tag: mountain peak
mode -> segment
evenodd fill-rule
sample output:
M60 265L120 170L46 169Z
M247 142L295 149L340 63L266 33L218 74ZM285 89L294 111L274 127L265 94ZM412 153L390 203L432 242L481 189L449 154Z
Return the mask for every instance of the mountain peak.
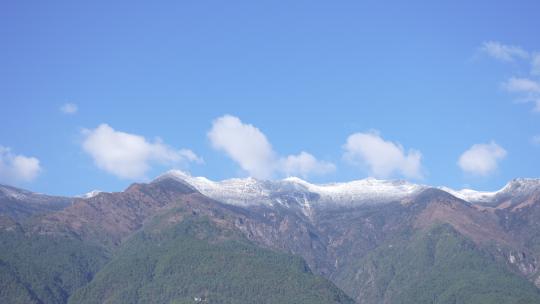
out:
M535 189L540 188L540 178L516 178L512 180L502 189L499 191L508 191L520 189L523 190L531 190Z
M91 191L86 193L78 196L76 197L86 198L84 199L88 198L91 198L96 196L100 194L101 193L103 193L103 191L99 190L93 190Z

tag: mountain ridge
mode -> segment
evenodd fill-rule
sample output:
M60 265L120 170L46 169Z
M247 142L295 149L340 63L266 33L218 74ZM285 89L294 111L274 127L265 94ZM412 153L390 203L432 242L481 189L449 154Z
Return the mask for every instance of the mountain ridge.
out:
M261 200L258 202L272 205L269 192L276 189L299 186L298 190L303 190L321 195L328 195L333 194L337 196L344 193L349 193L334 200L359 201L368 200L372 202L377 199L378 194L381 200L402 199L426 189L435 188L446 192L458 198L471 203L485 204L490 202L498 195L509 193L515 194L516 191L529 192L540 190L540 178L516 178L511 180L499 190L490 192L467 189L455 190L445 186L432 186L421 184L416 184L403 180L385 180L369 178L340 183L313 184L297 177L289 177L278 180L258 180L252 177L227 179L220 181L213 181L205 177L193 177L187 172L176 170L170 170L155 178L152 182L158 181L165 178L173 178L187 183L205 195L212 197L227 203L242 205L248 205L246 201L254 199Z

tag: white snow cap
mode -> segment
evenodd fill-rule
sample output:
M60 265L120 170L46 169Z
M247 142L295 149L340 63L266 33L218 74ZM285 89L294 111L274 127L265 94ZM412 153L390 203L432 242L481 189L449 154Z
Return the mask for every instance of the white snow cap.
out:
M155 179L172 178L188 183L204 195L222 202L235 205L257 205L264 204L268 205L283 204L284 197L290 197L294 193L296 198L302 200L302 204L347 205L386 202L403 198L428 187L421 185L414 184L404 181L389 181L370 178L345 183L317 184L310 183L297 177L290 177L280 180L272 181L260 180L252 178L234 178L216 182L203 177L193 177L188 173L177 170L172 170Z
M455 190L447 187L434 187L412 183L402 180L382 180L370 178L341 183L313 184L297 177L290 177L280 180L269 181L252 178L236 178L219 181L213 181L204 177L193 177L189 173L178 170L171 170L158 177L155 181L165 178L173 178L184 182L192 186L204 195L224 203L241 206L260 205L266 205L270 206L277 205L290 206L295 203L303 208L309 208L313 206L325 207L338 206L351 206L386 203L397 201L414 195L427 188L437 188L471 203L487 203L493 201L497 195L507 193L529 193L536 190L540 191L540 179L528 178L514 179L501 189L493 192L478 191L470 189Z

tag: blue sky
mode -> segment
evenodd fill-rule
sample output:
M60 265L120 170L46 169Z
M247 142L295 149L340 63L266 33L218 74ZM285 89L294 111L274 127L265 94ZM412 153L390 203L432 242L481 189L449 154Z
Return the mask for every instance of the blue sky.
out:
M263 178L278 178L295 174L314 182L344 181L372 176L383 178L402 178L426 184L496 190L514 177L539 177L540 160L540 111L534 108L540 103L540 68L539 1L452 1L444 4L427 1L388 2L382 1L174 1L157 3L94 1L83 3L52 1L5 1L0 4L0 104L2 123L0 130L0 182L54 194L79 194L95 189L118 191L135 181L146 181L168 169L178 168L215 179L252 175ZM60 108L71 103L78 109L65 114Z

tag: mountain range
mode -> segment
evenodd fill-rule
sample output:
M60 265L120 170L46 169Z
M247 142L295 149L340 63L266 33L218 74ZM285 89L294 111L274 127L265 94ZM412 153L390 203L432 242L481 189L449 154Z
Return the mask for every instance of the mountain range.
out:
M369 178L352 182L316 185L294 177L272 181L264 181L251 178L226 180L217 182L180 171L170 171L147 183L135 183L123 191L110 193L97 191L77 197L48 196L8 186L0 187L0 303L540 303L540 179L514 179L497 192L481 192L468 189L460 190Z

